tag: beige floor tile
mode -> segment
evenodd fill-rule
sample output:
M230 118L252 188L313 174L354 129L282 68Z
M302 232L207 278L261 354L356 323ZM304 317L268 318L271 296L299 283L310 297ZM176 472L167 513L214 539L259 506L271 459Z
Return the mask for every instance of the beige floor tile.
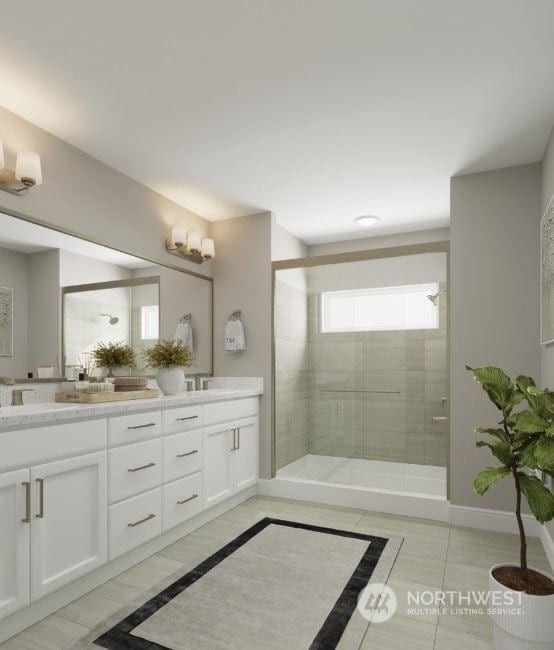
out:
M365 512L358 524L359 529L365 529L368 533L372 530L379 530L389 534L407 537L413 534L422 537L429 537L435 540L447 541L449 539L450 529L449 525L441 522L404 517L399 517L377 513Z
M64 618L56 614L52 614L44 619L3 643L0 646L4 650L64 650L71 647L75 642L87 634L91 630L85 626Z
M391 577L386 583L395 591L397 599L397 616L405 617L436 626L438 619L438 612L431 611L431 609L413 602L409 602L408 597L409 592L415 596L418 593L429 591L436 591L436 587L418 583L395 579Z
M370 624L360 648L360 650L409 650L433 650L435 635L435 626L429 623L394 615L389 621L382 623L376 623Z
M92 628L141 595L142 591L135 589L114 581L109 581L66 606L57 612L61 616L75 622Z
M439 621L436 636L434 650L494 650L494 644L492 640L461 632L451 630L441 626Z
M159 555L154 555L139 563L128 570L120 574L113 579L115 581L143 591L147 591L163 580L182 568L186 569L182 563Z
M319 524L325 526L340 528L350 528L355 527L364 514L364 510L336 507L313 503L296 501L289 504L281 511L280 515L283 519L287 519L309 523Z
M394 579L426 585L434 589L439 589L442 587L444 574L444 560L440 558L422 557L416 553L404 552L400 551L392 570L390 579Z

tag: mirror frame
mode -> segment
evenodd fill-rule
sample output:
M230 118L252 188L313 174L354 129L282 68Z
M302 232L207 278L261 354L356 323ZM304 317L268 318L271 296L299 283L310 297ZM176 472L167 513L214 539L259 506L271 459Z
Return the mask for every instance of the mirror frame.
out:
M210 294L209 298L210 308L209 318L211 331L209 374L213 376L214 358L214 291L213 287L214 283L212 277L169 263L163 263L157 260L141 255L129 250L123 250L100 241L83 235L70 229L65 229L59 226L52 224L0 205L0 212L17 219L69 236L115 251L126 254L162 267L177 271L208 282ZM79 286L98 287L98 285L105 285L99 288L110 288L106 285L115 284L121 286L121 281L115 281L111 282L85 285L76 285L65 287L60 287L62 306L62 319L60 335L60 350L64 350L63 325L63 311L64 289L74 289Z

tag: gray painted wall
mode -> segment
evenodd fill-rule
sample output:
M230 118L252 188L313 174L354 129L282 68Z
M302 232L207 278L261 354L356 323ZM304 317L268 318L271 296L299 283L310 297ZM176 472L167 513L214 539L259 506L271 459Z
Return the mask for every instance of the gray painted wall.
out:
M514 500L512 486L507 482L498 483L483 497L476 496L472 488L473 477L482 468L493 463L492 457L483 449L476 449L473 429L477 426L493 425L498 419L498 412L489 402L479 386L473 382L465 366L499 365L512 375L523 373L538 378L540 374L538 274L539 270L540 164L537 163L451 178L451 295L451 460L450 499L452 504L511 511Z

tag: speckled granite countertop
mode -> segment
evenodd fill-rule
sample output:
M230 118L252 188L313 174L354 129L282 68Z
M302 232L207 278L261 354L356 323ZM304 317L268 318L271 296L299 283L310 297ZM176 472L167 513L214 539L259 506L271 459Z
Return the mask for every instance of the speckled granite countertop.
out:
M36 403L18 407L0 407L0 432L19 428L40 426L92 418L99 418L183 406L207 404L212 402L216 402L258 396L263 395L263 385L260 378L238 378L234 381L230 378L223 378L218 382L214 381L215 385L222 386L202 391L194 391L173 396L162 396L153 399L133 400L100 404Z

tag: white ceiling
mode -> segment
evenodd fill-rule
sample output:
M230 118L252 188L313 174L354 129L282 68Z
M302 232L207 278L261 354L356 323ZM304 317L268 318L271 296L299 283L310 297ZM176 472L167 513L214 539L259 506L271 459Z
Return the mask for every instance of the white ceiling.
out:
M148 261L75 237L10 216L0 212L0 248L4 248L27 254L39 252L51 249L61 249L106 262L133 269L150 267L156 265Z
M382 223L370 233L381 234L447 225L449 217L449 177L455 174L540 160L553 118L554 4L551 0L302 0L126 0L91 2L29 0L11 4L0 20L0 104L212 221L271 209L283 226L311 243L369 234L354 228L351 220L362 214L379 215Z

